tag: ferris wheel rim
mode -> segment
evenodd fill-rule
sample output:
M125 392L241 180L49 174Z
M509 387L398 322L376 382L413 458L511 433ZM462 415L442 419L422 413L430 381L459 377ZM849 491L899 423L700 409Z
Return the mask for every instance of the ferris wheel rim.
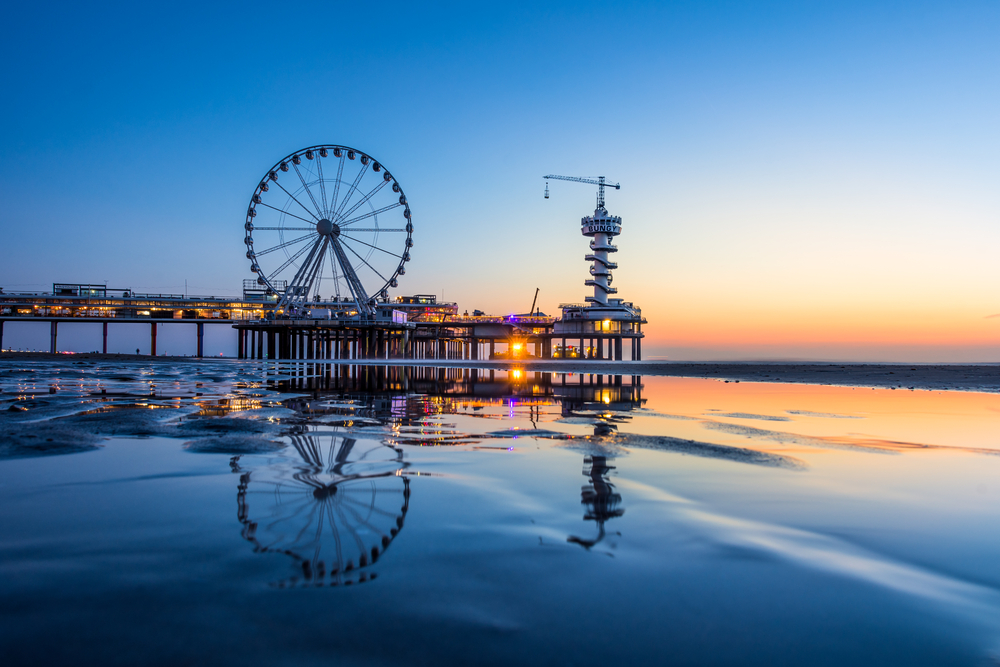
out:
M373 217L377 226L373 228L355 227L349 230L356 233L376 233L371 244L344 234L345 238L368 248L364 257L348 245L344 244L354 255L376 275L381 283L378 288L369 292L363 290L367 303L374 304L379 297L386 298L389 290L398 287L398 278L405 273L405 265L410 259L413 229L412 214L409 201L398 179L383 163L365 151L341 144L320 143L295 150L274 163L257 182L250 200L244 225L246 254L258 284L265 287L273 294L283 294L276 284L278 275L288 267L285 263L269 276L261 267L254 246L253 231L271 229L254 225L258 204L279 212L281 222L287 215L308 224L332 223L339 238L346 227ZM344 208L360 190L357 186L370 166L373 173L383 171L382 182L344 214ZM312 186L318 183L323 191L323 208L318 205L298 166L305 159L311 160L316 156L318 175L311 182ZM367 261L377 249L399 259L387 278ZM405 223L402 228L379 228L377 215L402 206ZM382 232L405 232L401 254L390 252L379 245L378 240ZM392 191L399 195L398 202L375 210L370 201L371 197L388 184L392 184ZM263 203L261 194L269 191L269 182L277 185L288 197L282 209ZM342 162L336 178L326 178L322 173L320 159L328 157L330 151ZM277 173L289 171L289 165L294 167L302 186L291 192L278 182ZM350 160L358 159L363 166L353 184L341 179L345 157ZM333 183L336 188L330 211L326 209L325 183ZM320 218L297 198L303 191L307 192ZM373 210L343 222L347 217L367 202ZM317 240L324 236L315 228L303 227L299 229L279 226L280 230L297 231L313 231ZM302 250L309 247L310 233L282 245L286 247L305 240ZM340 203L340 208L333 212L341 185L349 188ZM289 210L295 202L302 210L293 213ZM289 257L288 262L294 264L296 257ZM271 248L261 254L265 254L278 248ZM311 303L308 298L302 302L306 305Z

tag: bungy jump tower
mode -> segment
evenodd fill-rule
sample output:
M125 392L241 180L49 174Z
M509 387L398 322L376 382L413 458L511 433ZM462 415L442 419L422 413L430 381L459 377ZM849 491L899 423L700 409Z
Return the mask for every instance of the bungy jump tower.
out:
M622 232L622 217L610 215L605 206L604 187L620 188L619 184L607 184L605 177L586 178L551 175L546 176L545 198L549 198L548 180L553 179L598 185L597 206L592 216L583 217L581 221L581 233L590 239L591 253L584 257L590 264L591 279L585 280L585 285L593 288L593 296L585 297L585 304L562 304L562 319L555 323L554 333L565 340L580 341L581 353L585 350L584 340L592 341L587 356L600 359L623 360L623 340L631 339L631 360L641 360L642 324L646 323L640 308L620 298L609 298L619 290L612 287L612 271L619 266L608 257L619 250L611 241ZM605 354L605 340L608 348Z

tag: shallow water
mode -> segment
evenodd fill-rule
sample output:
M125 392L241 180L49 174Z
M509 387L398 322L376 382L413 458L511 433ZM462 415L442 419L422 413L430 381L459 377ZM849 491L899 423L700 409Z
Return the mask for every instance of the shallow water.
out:
M223 361L174 365L46 362L0 365L0 654L5 665L46 662L120 664L590 664L599 663L814 665L871 664L996 664L1000 645L1000 395L830 387L673 378L295 365Z

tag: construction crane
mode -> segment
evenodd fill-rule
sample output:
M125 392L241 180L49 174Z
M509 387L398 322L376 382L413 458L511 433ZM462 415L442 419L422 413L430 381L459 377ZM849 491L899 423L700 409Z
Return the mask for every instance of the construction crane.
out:
M545 198L549 199L548 179L554 179L589 184L598 186L597 203L598 210L605 208L604 190L605 186L614 188L619 191L621 185L617 183L613 184L607 183L605 176L593 177L571 177L551 174L545 176L546 181Z

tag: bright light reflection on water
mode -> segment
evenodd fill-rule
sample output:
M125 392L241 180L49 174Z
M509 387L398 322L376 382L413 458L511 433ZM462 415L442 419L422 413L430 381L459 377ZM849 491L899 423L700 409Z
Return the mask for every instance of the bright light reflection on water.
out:
M141 663L592 664L597 662L675 664L990 664L1000 650L1000 395L649 378L423 368L407 369L207 362L174 366L102 363L7 365L0 370L0 526L0 645L5 665L45 662Z

